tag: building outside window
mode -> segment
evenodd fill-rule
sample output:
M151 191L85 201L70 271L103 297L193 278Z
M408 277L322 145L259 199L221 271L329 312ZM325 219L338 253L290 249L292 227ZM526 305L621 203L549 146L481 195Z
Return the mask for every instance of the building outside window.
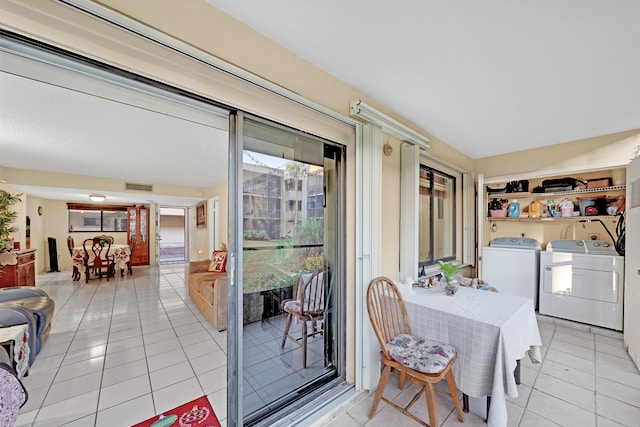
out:
M427 165L421 164L419 180L419 263L420 267L430 266L441 260L451 260L456 259L456 177Z

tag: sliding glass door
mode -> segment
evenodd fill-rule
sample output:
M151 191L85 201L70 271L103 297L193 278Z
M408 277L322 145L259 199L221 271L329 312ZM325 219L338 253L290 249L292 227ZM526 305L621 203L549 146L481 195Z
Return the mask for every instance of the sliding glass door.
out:
M242 382L242 420L245 425L255 424L339 376L342 346L338 312L342 302L343 277L341 259L343 248L342 213L343 151L341 147L324 140L262 120L245 116L240 134L242 148L236 160L237 195L238 221L238 252L236 300L238 350L243 356L238 368Z

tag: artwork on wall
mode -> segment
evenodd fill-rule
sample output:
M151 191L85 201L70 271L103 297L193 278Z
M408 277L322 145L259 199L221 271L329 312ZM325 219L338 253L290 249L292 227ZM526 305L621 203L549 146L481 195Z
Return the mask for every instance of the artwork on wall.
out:
M205 228L206 226L206 202L201 202L196 205L196 224L197 228Z

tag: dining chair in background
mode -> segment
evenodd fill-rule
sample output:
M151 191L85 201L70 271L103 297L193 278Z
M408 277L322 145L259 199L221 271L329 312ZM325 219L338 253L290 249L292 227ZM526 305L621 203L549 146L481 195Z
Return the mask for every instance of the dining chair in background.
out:
M73 262L73 248L75 247L74 240L72 236L68 236L67 241L67 245L70 255L72 259L73 268L72 277L73 281L78 281L80 278L81 274L78 268Z
M88 283L92 270L101 280L103 273L103 269L108 282L110 275L115 268L113 256L109 254L111 246L111 239L105 239L104 236L97 236L97 237L85 239L83 243L83 247L85 254L85 273L86 283Z
M302 277L299 284L293 286L293 299L283 302L283 309L287 314L286 322L281 344L283 349L288 338L298 345L302 347L302 367L306 369L307 361L307 345L308 337L323 334L323 328L319 327L318 322L324 320L324 270L321 269L307 275L310 277ZM295 337L289 334L290 327L294 317L301 322L301 337ZM311 325L311 333L309 333L308 326L308 321Z
M367 310L373 329L381 347L380 356L381 362L384 367L370 408L369 417L373 417L381 400L423 425L434 427L439 426L434 390L452 397L459 421L464 422L464 417L453 373L451 369L457 357L455 349L450 345L426 339L412 335L404 302L395 284L387 277L377 277L370 282L366 297ZM399 375L399 385L402 390L405 380L418 386L419 390L407 406L403 407L384 397L383 394L390 376L393 371ZM423 392L426 394L426 401L429 417L429 425L408 411L417 400ZM448 383L449 392L433 386L444 379Z

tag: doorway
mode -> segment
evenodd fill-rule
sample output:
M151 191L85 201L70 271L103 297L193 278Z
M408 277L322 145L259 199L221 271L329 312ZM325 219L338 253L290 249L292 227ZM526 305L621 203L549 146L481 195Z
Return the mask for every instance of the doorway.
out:
M187 260L187 244L186 209L183 207L159 206L159 221L157 233L159 244L159 263L183 262Z

